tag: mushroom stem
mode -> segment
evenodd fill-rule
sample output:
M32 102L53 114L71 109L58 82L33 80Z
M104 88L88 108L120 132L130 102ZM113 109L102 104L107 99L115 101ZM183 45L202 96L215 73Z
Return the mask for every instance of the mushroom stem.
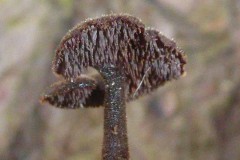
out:
M129 160L128 140L127 133L126 116L126 112L124 87L125 77L122 72L113 66L109 66L107 67L103 67L99 69L100 73L105 80L105 97L104 101L105 105L104 112L104 132L103 145L102 156L103 160L115 160L119 159L124 160Z

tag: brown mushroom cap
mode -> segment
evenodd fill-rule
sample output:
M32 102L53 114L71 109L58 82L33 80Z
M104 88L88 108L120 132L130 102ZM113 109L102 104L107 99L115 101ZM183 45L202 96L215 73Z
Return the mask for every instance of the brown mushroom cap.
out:
M97 86L97 81L91 78L87 77L82 77L82 76L78 78L73 82L67 81L62 81L54 83L45 94L41 97L41 101L42 103L47 102L52 105L61 108L71 108L73 109L81 107L97 107L103 104L103 98L104 94L101 92L103 91L102 86Z
M126 96L129 101L139 96L149 92L157 88L161 85L170 80L179 78L184 72L184 65L186 62L183 51L177 48L175 42L167 38L154 29L146 29L139 19L128 15L110 15L86 21L78 25L68 32L61 42L56 51L56 54L53 63L53 71L57 74L62 76L67 80L75 81L88 67L98 68L113 65L123 72L126 78L125 89ZM97 90L100 92L105 92L102 90ZM95 84L99 86L103 84Z

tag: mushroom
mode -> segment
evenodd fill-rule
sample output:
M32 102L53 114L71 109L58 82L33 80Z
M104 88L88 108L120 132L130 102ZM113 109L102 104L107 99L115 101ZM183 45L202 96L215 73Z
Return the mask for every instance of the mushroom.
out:
M186 61L184 53L177 47L175 42L167 38L154 29L146 29L143 23L137 18L127 15L119 15L116 14L104 16L99 18L86 20L75 27L66 34L61 41L57 49L53 63L53 72L63 77L64 81L53 85L48 93L41 98L42 102L47 102L58 107L63 108L93 107L104 106L104 133L102 155L103 160L122 159L129 159L128 142L126 120L126 112L125 103L154 90L168 81L178 78L185 73L184 68ZM101 74L93 76L83 76L84 71L90 67L95 69Z

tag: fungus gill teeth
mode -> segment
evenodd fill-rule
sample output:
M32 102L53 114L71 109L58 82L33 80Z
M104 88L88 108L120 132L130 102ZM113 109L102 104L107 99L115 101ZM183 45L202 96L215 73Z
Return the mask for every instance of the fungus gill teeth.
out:
M87 77L79 77L81 78L78 78L74 81L63 81L57 82L51 85L48 92L44 95L42 96L41 101L41 102L45 103L46 102L57 107L64 108L79 108L80 106L85 104L87 99L89 98L89 96L96 86L96 82L92 79Z

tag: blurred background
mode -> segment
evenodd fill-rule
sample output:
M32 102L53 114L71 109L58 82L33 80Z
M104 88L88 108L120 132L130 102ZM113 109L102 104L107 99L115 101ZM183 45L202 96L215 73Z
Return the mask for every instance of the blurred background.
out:
M143 97L127 105L129 143L131 159L136 160L236 160L240 159L240 12L240 0L187 0L183 1L175 0L17 0L0 0L0 160L74 160L81 159L85 160L101 159L101 152L103 132L103 108L71 110L63 110L39 103L39 97L49 85L57 80L51 70L51 64L56 47L65 33L75 25L87 18L92 18L111 13L128 13L141 19L148 26L156 28L168 37L172 37L186 53L188 57L187 76L175 81L168 83L149 96Z

